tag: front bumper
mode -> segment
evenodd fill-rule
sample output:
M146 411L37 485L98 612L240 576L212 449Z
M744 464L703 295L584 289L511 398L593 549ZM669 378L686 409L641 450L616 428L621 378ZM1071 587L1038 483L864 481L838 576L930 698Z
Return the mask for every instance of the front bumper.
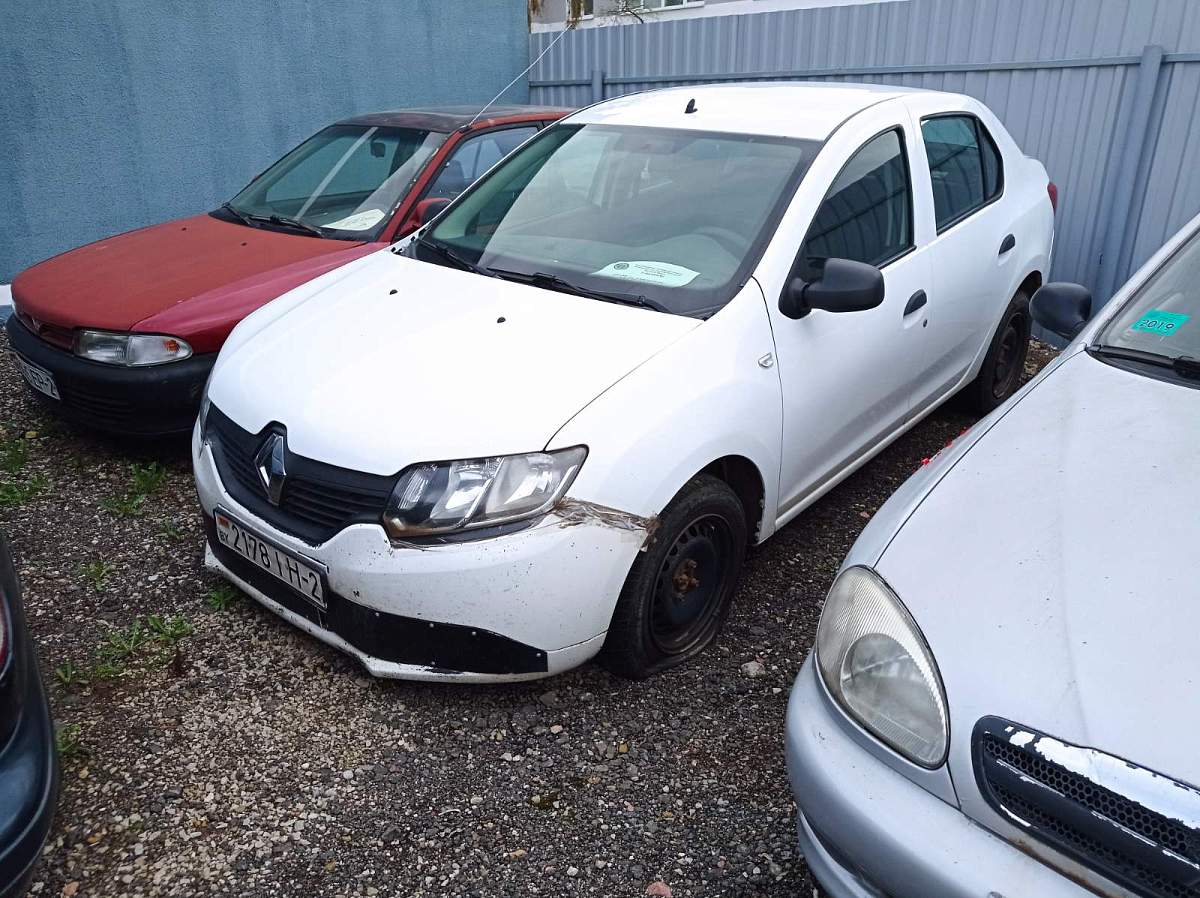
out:
M189 432L197 415L205 383L216 359L216 354L194 356L185 360L161 365L130 368L99 363L80 358L37 337L13 314L4 325L12 349L28 361L50 372L54 377L61 401L31 389L32 393L61 416L77 424L123 436L151 437L175 435Z
M787 717L786 760L798 810L800 847L815 877L833 898L984 898L991 896L1054 898L1094 898L1094 894L975 823L959 811L879 761L848 733L826 694L810 657L800 672L790 697Z
M0 676L0 711L5 717L0 735L0 898L13 898L23 893L33 873L52 822L58 791L58 770L54 732L46 697L38 671L35 655L20 618L16 580L5 545L0 539L0 576L4 595L15 605L13 652L9 669ZM9 715L17 715L14 726Z
M210 533L205 563L278 615L326 643L355 656L373 675L406 679L475 682L536 679L573 668L599 652L625 578L646 535L598 523L567 524L551 515L525 530L477 540L399 548L392 545L379 524L352 524L316 547L273 526L237 502L222 486L210 449L193 436L193 456L198 494ZM327 610L320 611L282 583L216 541L211 519L217 507L281 548L327 569Z

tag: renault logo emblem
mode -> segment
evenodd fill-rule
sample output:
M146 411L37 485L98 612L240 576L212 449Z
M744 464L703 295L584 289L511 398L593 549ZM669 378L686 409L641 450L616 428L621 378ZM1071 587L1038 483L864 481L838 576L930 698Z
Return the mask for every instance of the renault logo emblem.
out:
M271 504L279 506L286 477L285 458L285 439L280 433L272 433L264 442L255 457L255 466L261 482Z

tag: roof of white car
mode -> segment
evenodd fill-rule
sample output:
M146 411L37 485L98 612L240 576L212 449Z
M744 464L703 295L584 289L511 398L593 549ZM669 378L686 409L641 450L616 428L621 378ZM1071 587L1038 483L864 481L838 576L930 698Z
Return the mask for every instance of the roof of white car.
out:
M915 92L932 93L913 88L842 82L749 82L678 87L633 94L607 101L585 109L569 118L569 122L694 129L705 131L758 134L805 139L824 140L845 120L873 105ZM695 112L686 112L691 100L695 101Z

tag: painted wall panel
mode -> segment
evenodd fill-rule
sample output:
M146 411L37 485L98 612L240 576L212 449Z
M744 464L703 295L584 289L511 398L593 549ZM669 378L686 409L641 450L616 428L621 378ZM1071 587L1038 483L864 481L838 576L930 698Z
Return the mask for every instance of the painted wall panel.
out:
M527 65L527 19L522 5L511 0L364 0L355 3L213 0L171 4L149 0L42 0L4 3L0 71L0 284L41 258L106 235L217 206L291 146L333 120L354 113L416 105L486 102ZM525 102L528 88L521 82L507 100Z

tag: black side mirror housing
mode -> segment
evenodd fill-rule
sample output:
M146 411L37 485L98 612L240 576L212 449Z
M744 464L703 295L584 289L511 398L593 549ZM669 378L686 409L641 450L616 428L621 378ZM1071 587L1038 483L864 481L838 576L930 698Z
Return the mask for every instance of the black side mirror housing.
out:
M860 311L877 307L882 303L885 293L884 277L878 268L861 262L837 258L826 259L821 277L817 280L807 283L800 278L794 278L787 284L779 301L780 312L789 318L800 319L815 309L838 313Z
M1068 340L1072 340L1080 332L1091 316L1092 310L1092 296L1088 289L1078 284L1059 282L1042 285L1034 294L1030 303L1030 310L1034 321L1051 332Z

